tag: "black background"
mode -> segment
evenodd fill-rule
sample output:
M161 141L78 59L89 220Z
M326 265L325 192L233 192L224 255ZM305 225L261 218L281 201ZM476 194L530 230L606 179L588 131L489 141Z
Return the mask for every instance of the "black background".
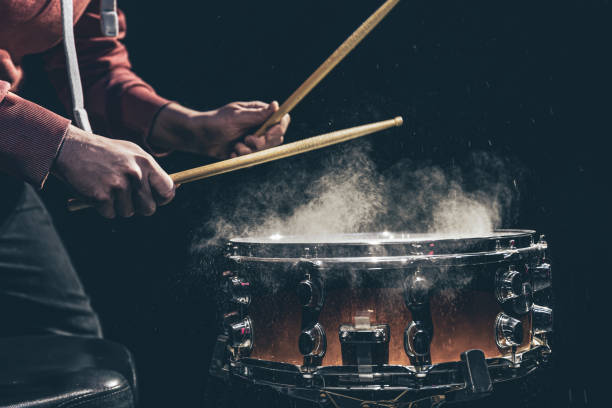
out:
M607 202L610 184L607 180L610 96L610 5L608 1L413 1L404 1L292 112L293 122L286 139L290 141L333 130L402 115L406 125L372 138L374 162L383 169L404 158L444 166L462 166L474 151L487 151L518 164L520 202L516 217L504 226L535 229L547 234L554 264L556 300L555 370L551 372L553 391L543 388L550 406L584 406L584 394L590 406L600 406L603 389L596 386L607 345L605 335ZM192 238L207 217L208 202L216 202L276 170L271 165L181 187L174 202L150 218L107 221L88 211L70 215L63 209L67 193L59 183L51 181L43 195L103 321L106 337L125 344L134 352L139 368L143 406L172 405L178 400L184 406L206 406L202 396L215 333L215 312L211 281L189 250ZM197 2L177 0L173 2L118 2L128 17L128 46L135 71L154 86L159 94L193 108L212 109L234 100L283 100L378 6L379 1L269 1ZM30 75L24 92L33 99L57 108L41 76ZM161 160L169 172L202 163L202 159L181 153ZM316 152L307 157L316 164Z

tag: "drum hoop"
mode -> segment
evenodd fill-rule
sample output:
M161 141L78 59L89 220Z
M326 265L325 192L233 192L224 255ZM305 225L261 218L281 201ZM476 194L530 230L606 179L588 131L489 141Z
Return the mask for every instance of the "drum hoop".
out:
M346 265L352 268L365 269L399 269L407 267L428 264L435 266L448 266L477 265L506 262L510 260L522 259L543 251L548 247L545 243L539 243L525 248L492 252L480 252L461 254L419 255L376 257L318 258L281 258L245 256L229 256L230 259L243 263L261 263L292 264L305 261L317 264L320 268L333 267L340 265Z
M421 239L412 241L408 240L374 240L368 241L365 234L363 241L315 242L310 243L270 242L263 239L259 242L254 239L244 238L236 238L228 242L228 256L237 259L243 259L268 261L272 259L291 260L307 258L328 260L333 259L371 258L382 259L419 259L423 257L438 256L445 256L450 259L466 255L478 254L490 252L495 253L533 247L535 231L531 230L498 230L494 233L486 236L461 238Z
M478 236L471 236L455 238L421 239L408 240L378 239L376 244L401 243L409 244L435 241L439 242L450 241L481 240L509 239L524 236L534 235L537 231L528 229L497 229L491 233ZM257 237L252 238L244 237L236 237L229 240L233 243L244 244L273 245L335 245L339 244L346 245L368 245L371 240L357 241L347 241L327 242L315 241L293 242L276 241L261 237L262 241L256 241ZM368 234L362 233L348 233L346 234L337 234L342 236L351 237L368 236ZM415 233L414 236L426 236L430 235L435 236L435 234ZM410 234L409 233L400 233L390 233L391 235ZM287 238L292 238L295 236L287 236ZM437 236L444 236L442 233Z

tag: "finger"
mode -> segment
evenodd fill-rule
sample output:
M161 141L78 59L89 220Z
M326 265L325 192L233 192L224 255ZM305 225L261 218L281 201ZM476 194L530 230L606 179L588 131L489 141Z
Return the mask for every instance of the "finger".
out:
M228 157L230 158L234 158L238 156L236 152L231 152L230 156Z
M111 199L107 199L109 200L101 201L99 202L94 205L94 207L98 212L101 216L106 217L104 218L112 219L116 217L113 200Z
M264 135L258 137L253 135L245 136L244 143L253 150L258 151L277 146L283 143L284 136L291 120L290 115L285 114L279 123L269 128Z
M156 212L157 206L156 200L154 199L149 182L145 179L139 187L134 193L134 201L136 205L136 209L138 213L145 216L149 216Z
M234 148L234 152L238 155L244 155L249 154L253 152L254 151L243 143L239 142L235 144Z
M260 101L249 101L247 102L238 102L238 104L241 108L245 109L264 110L269 108L270 104Z
M263 134L262 136L249 135L244 138L244 144L254 151L263 150L266 146L266 138Z
M280 124L283 134L286 133L287 130L291 122L291 117L289 114L285 114L282 118Z
M175 186L173 181L167 173L159 166L155 160L151 159L152 170L149 174L149 180L154 197L158 205L164 205L170 202L175 197Z
M132 188L130 187L124 189L120 189L115 192L115 203L114 207L117 214L122 217L130 217L134 215L134 209L131 192Z
M279 145L283 142L284 136L289 125L290 121L290 116L287 114L283 116L283 117L279 123L271 127L265 134L265 148L273 147Z
M262 113L266 115L266 119L271 116L277 111L279 110L279 105L277 101L272 101L268 106Z

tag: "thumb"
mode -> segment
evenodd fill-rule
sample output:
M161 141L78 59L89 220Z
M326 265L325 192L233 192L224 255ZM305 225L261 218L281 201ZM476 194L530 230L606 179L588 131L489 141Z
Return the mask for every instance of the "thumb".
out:
M252 127L258 126L262 124L277 111L278 111L279 107L278 102L274 101L265 107L260 107L257 109L250 109L242 111L239 117L237 118L243 126Z

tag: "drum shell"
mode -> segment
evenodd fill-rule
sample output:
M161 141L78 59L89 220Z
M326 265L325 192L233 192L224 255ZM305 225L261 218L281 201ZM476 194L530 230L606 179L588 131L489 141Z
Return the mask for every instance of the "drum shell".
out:
M253 298L247 310L255 328L250 358L301 365L304 360L297 347L297 340L302 327L302 307L299 303L295 288L304 277L303 268L296 267L299 262L309 262L324 281L325 297L318 319L327 333L327 348L321 366L342 366L342 352L337 330L341 324L350 324L357 313L370 312L371 324L386 324L390 325L389 364L406 366L411 364L403 348L403 332L413 317L405 302L405 281L418 272L431 283L431 291L428 298L434 334L431 346L431 359L434 364L459 360L460 353L469 349L482 349L487 358L507 356L512 350L500 349L496 343L495 322L498 313L506 312L522 321L523 341L516 351L520 352L529 349L532 341L532 323L531 312L519 316L496 298L496 276L508 270L518 270L528 282L531 272L544 257L542 248L535 246L518 251L453 257L397 257L374 259L256 259L245 257L231 257L235 262L233 271L250 282Z

